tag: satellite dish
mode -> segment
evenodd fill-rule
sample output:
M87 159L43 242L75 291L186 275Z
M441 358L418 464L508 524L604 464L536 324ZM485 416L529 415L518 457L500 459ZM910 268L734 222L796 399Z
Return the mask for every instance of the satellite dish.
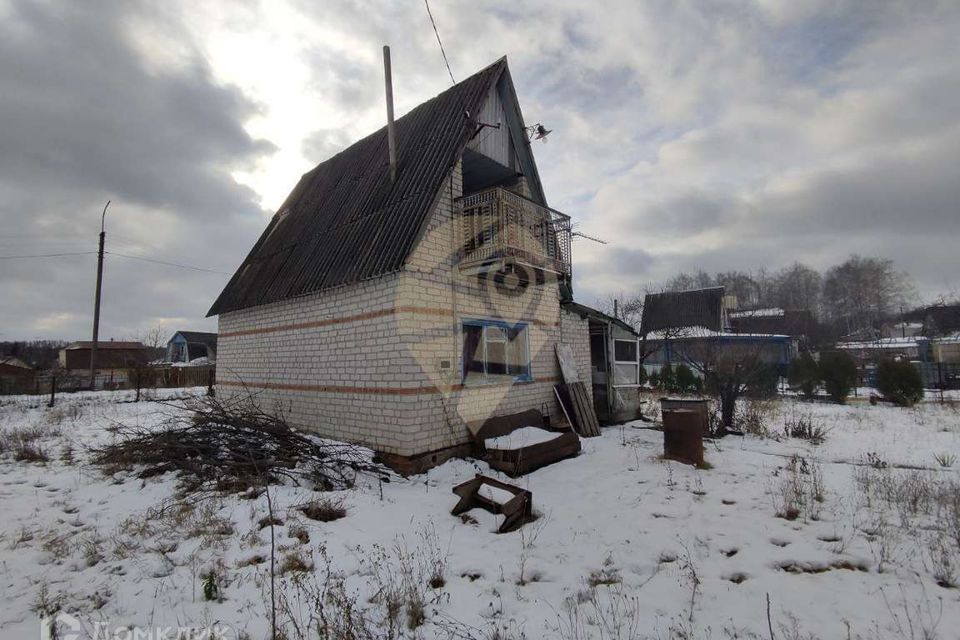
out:
M546 129L542 124L538 123L536 124L525 128L529 137L532 137L532 140L542 140L543 142L547 142L547 137L551 132L551 130Z
M547 136L553 131L546 129L543 125L538 123L538 124L534 126L534 130L535 134L534 139L537 140L542 140L545 144L547 141Z

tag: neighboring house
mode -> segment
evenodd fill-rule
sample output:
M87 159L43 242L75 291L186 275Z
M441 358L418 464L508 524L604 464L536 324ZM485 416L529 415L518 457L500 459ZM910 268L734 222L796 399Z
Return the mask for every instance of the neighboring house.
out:
M960 331L960 304L941 304L927 306L913 310L905 314L903 319L906 321L919 322L923 324L923 334L929 337L938 336L947 336Z
M921 336L902 338L880 338L875 340L838 342L836 348L844 351L851 355L860 365L873 364L885 359L901 359L924 362L929 360L930 349L929 340Z
M720 360L724 351L740 355L751 362L763 363L776 369L781 376L785 376L797 350L795 339L790 336L773 334L753 334L711 331L700 327L668 333L658 332L647 337L648 348L651 352L644 363L649 372L655 372L667 365L674 367L685 363L696 371L708 357L713 360Z
M396 120L397 166L392 180L386 127L353 144L303 176L211 308L210 315L219 315L217 393L226 396L251 393L263 408L282 407L286 420L331 438L362 443L378 451L386 462L405 470L421 469L468 450L467 422L538 408L557 422L563 418L552 387L562 379L554 348L559 341L572 345L584 380L590 374L588 320L561 309L561 299L571 296L570 217L548 208L506 60L501 59Z
M97 344L96 366L98 370L125 369L145 365L150 359L152 351L140 342L111 341L102 341ZM75 342L60 350L59 363L61 368L69 370L90 370L91 356L92 342L88 341Z
M656 332L667 332L692 327L702 327L711 331L723 331L729 328L729 324L725 302L724 286L700 289L665 292L645 295L644 305L640 331L641 335L650 335Z
M176 363L187 363L202 358L206 358L208 362L212 363L216 361L217 333L186 331L177 331L168 342L166 349L166 361Z
M35 370L30 365L15 357L11 356L0 356L0 393L4 394L19 393L25 393L33 390Z
M694 290L648 294L645 298L640 334L643 338L644 351L649 354L643 361L648 372L657 372L666 365L688 364L695 368L703 363L705 357L718 358L725 350L729 353L749 354L751 361L761 362L774 366L784 375L796 352L796 342L790 335L762 332L737 332L731 330L732 314L727 311L723 286Z
M960 364L960 333L953 335L934 339L930 341L932 360L936 362L950 364Z

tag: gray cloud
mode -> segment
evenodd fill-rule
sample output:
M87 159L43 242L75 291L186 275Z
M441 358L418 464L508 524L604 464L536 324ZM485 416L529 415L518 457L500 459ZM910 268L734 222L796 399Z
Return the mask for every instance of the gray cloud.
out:
M145 3L45 4L21 1L11 4L0 28L0 84L7 88L0 102L0 236L2 256L95 250L99 213L108 198L114 201L107 219L109 251L230 270L240 259L236 247L252 243L263 222L254 192L231 179L230 172L271 151L271 144L252 139L242 125L259 108L237 90L217 84L206 62L182 32L178 16L165 14ZM19 303L8 307L3 329L4 337L59 336L76 339L89 334L94 268L93 255L44 259L0 261L3 272L0 294ZM201 318L225 280L225 276L169 268L110 255L107 260L101 335L122 337L164 318L190 326L206 324ZM134 34L136 24L147 24L157 37L182 47L175 53L139 44Z
M957 288L955 250L960 156L960 7L947 0L910 4L861 0L724 4L613 0L600 9L570 0L535 0L521 5L485 0L463 4L433 3L434 14L458 80L507 53L525 117L555 130L548 143L533 147L550 203L573 216L579 230L609 240L608 246L578 241L574 248L577 296L584 301L666 280L676 271L775 268L800 260L823 269L855 252L890 257L916 277L925 296ZM206 33L184 29L186 5L164 11L151 4L127 3L107 9L16 3L0 25L0 82L10 90L0 100L0 239L29 249L91 247L99 209L108 197L118 200L109 222L115 248L230 270L245 254L266 221L253 192L233 181L230 173L270 157L270 144L252 139L243 126L261 109L274 109L272 87L255 87L265 106L217 80L201 52ZM392 45L397 109L401 114L450 85L423 6L344 0L322 3L288 0L285 13L295 16L295 33L285 34L267 4L224 5L211 13L226 32L282 39L307 70L302 99L337 116L294 123L300 132L276 142L316 164L379 126L383 119L381 44ZM85 257L1 263L0 293L19 302L4 330L17 335L87 333L93 264ZM107 298L113 332L165 316L199 318L226 278L114 260L109 263Z

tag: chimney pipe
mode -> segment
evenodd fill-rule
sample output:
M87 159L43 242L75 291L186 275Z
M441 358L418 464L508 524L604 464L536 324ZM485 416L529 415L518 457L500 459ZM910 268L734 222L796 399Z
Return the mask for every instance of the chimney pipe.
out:
M396 145L394 118L392 79L390 49L388 45L384 45L383 50L386 98L389 157L390 174L391 182L395 182L397 170Z

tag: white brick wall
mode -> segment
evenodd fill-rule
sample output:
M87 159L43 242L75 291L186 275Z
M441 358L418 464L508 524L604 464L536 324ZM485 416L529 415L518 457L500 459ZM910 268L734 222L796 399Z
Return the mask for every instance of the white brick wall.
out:
M405 269L399 274L219 316L218 380L221 394L252 393L261 405L281 412L293 423L333 438L363 443L381 451L411 456L468 442L465 422L542 406L557 420L561 415L552 387L561 378L553 347L559 340L571 343L589 381L589 340L585 320L560 311L557 283L529 287L521 297L505 297L480 279L461 275L454 265L459 246L452 215L453 201L462 193L462 175L459 163L441 189L436 207ZM461 387L462 344L460 322L463 318L498 318L513 322L527 322L533 382Z

